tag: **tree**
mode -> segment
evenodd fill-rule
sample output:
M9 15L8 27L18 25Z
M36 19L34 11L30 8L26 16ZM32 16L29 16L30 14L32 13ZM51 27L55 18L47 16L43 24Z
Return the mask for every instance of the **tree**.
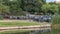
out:
M10 8L10 13L8 14L15 15L17 14L17 15L21 13L22 12L23 12L22 8L20 7L21 3L21 0L3 0L3 3L2 4L10 7L9 10Z
M40 12L41 11L41 7L44 3L45 4L46 1L44 0L12 0L14 1L10 0L3 0L3 3L2 4L6 6L9 6L10 8L10 14L16 14L20 13L24 11L26 11L30 13L33 13L31 12L35 13L36 12Z
M5 5L0 4L0 14L7 13L9 13L9 7L7 6L3 6Z
M21 0L22 4L21 3L21 7L24 11L31 12L40 12L41 11L41 7L45 1L41 0Z
M59 11L58 14L60 14L60 4L57 4L58 6Z
M20 4L19 1L21 0L18 0L14 2L13 0L10 4L11 4L10 7L10 12L14 15L16 15L17 13L17 15L21 13L22 12L23 12L22 8L20 8Z
M53 5L49 4L44 4L41 8L44 13L45 11L45 15L47 13L58 13L58 9L59 11L58 6L59 5L51 4Z

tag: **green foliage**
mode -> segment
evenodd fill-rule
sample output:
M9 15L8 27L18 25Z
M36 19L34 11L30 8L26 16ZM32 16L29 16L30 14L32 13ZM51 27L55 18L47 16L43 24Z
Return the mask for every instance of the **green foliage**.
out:
M19 14L20 15L21 12L26 11L31 13L33 12L33 13L38 13L41 12L41 11L45 13L47 13L47 12L49 13L52 12L52 13L59 13L58 11L59 11L59 8L58 8L59 6L58 7L56 3L50 3L48 4L46 3L46 0L13 0L13 1L10 1L10 0L3 0L3 1L1 1L2 3L5 6L5 9L8 9L6 10L7 11L7 13L14 15L16 14L18 15ZM7 7L8 7L8 8ZM5 10L4 11L5 11ZM9 10L9 11L8 11Z
M4 19L3 18L2 14L1 16L0 14L0 20Z
M50 13L48 12L58 13L58 9L59 10L57 5L53 4L52 5L50 4L44 4L41 8L43 12L48 13L46 12Z
M60 4L58 4L59 13L58 11L59 15L60 13Z
M34 12L32 13L36 12L40 12L41 11L41 7L45 2L45 0L12 0L14 1L6 0L1 1L4 2L2 4L10 7L9 10L10 8L10 13L8 14L17 14L17 16L19 12L20 13L24 11L31 12L29 13Z
M24 11L31 12L39 12L43 3L43 1L41 0L21 0L21 7Z
M23 12L22 8L20 7L21 3L21 0L12 0L14 1L6 0L1 1L4 2L2 4L9 7L9 13L8 14L14 15L18 14L17 15L21 13L22 12Z
M0 4L0 13L6 13L4 12L9 13L9 7L7 6L2 5L4 4Z
M60 15L54 15L52 18L52 24L60 24Z

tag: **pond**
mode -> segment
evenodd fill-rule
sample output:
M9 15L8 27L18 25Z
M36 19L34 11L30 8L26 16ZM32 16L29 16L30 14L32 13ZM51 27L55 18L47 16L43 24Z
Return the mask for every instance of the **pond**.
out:
M35 30L30 32L29 34L44 34L46 32L50 32L51 30L52 29L47 29L45 30Z
M51 32L51 28L46 28L48 29L45 29L41 30L43 29L37 30L26 30L24 31L25 30L21 30L9 31L1 32L0 34L44 34L50 32Z

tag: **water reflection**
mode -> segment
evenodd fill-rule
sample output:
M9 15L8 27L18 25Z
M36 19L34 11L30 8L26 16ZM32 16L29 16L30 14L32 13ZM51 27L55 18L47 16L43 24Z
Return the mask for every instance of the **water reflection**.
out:
M29 34L43 34L45 32L50 32L52 30L50 29L46 29L44 30L35 30L30 32Z
M25 31L21 32L20 29L17 33L17 31L13 32L15 31L9 32L4 32L0 34L44 34L46 32L51 32L51 28L45 28L41 29L41 28L37 30L31 30L33 31L29 30L31 31Z

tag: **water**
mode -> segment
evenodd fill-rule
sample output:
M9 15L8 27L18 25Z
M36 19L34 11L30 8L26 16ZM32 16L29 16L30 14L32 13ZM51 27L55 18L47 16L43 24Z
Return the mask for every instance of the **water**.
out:
M50 32L51 30L52 29L47 29L45 30L35 30L30 32L29 34L43 34L45 32Z
M21 31L16 32L18 31L12 32L6 32L4 33L4 32L0 34L43 34L46 32L51 32L51 28L46 28L48 29L45 29L41 30L43 29L37 30L27 31L19 32Z

